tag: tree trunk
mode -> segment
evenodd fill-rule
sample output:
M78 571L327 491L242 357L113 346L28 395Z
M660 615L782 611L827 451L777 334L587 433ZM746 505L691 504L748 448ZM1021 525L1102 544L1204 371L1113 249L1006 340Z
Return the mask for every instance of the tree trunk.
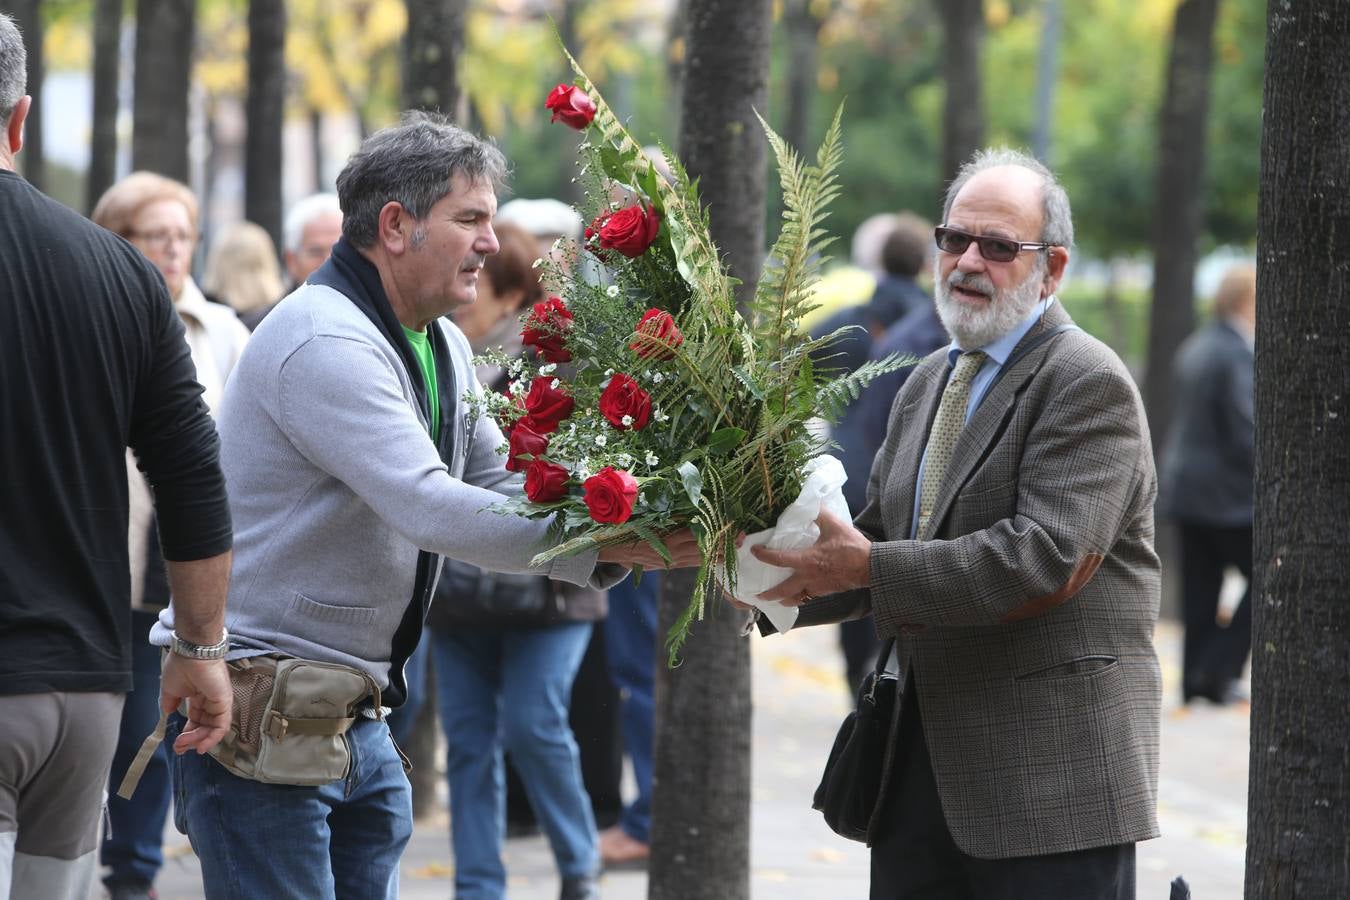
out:
M788 0L784 10L784 22L788 45L787 106L783 136L798 152L804 154L811 139L813 99L818 92L817 81L819 34L822 23L813 13L811 0Z
M670 111L670 127L673 133L677 133L680 126L679 113L682 106L682 90L685 60L687 51L687 30L686 25L688 0L676 0L667 27L666 72L668 88L668 107Z
M189 179L188 129L189 99L195 29L196 0L136 0L136 36L134 78L132 164L134 169L153 171L186 183Z
M673 670L658 664L656 691L656 739L653 782L652 855L649 871L649 897L654 900L739 900L749 897L751 699L748 643L740 633L744 618L713 595L708 617L698 623L683 650L683 665ZM766 108L771 21L770 0L690 0L687 10L688 34L679 153L691 176L700 179L700 192L711 215L711 235L725 256L732 274L741 280L737 296L748 299L758 279L763 257L767 143L752 110ZM660 607L661 630L664 634L691 598L694 574L684 569L665 578Z
M1334 226L1350 221L1350 141L1350 5L1303 1L1269 5L1258 221L1258 303L1256 393L1256 498L1253 601L1254 637L1246 896L1265 899L1350 896L1350 671L1350 559L1345 555L1346 511L1350 506L1350 287L1345 260L1350 257L1350 228Z
M24 151L18 158L18 165L25 179L39 190L46 190L46 171L42 122L41 96L45 72L44 53L44 30L41 18L39 0L13 0L0 7L10 12L23 37L27 59L26 76L26 93L33 98L24 128Z
M461 89L457 78L457 64L464 51L464 25L466 0L405 0L408 18L403 86L403 105L405 109L418 109L441 112L450 117L457 117Z
M1143 393L1155 454L1163 445L1174 407L1173 359L1181 343L1194 327L1194 277L1197 245L1203 222L1203 174L1213 52L1213 36L1218 0L1183 0L1177 8L1165 98L1161 113L1153 221L1154 279L1147 358Z
M116 127L119 108L120 60L120 42L124 0L96 0L94 12L92 85L93 97L90 160L86 181L86 207L91 211L99 198L115 180L118 144Z
M977 150L983 146L985 122L983 107L981 65L984 30L983 0L934 0L943 24L944 40L942 55L943 76L946 87L943 120L942 178L944 186L952 180L961 166Z
M1050 152L1054 105L1053 96L1058 73L1058 55L1060 40L1062 12L1062 0L1045 0L1042 4L1043 25L1038 53L1037 86L1035 98L1035 122L1032 143L1033 152L1045 165L1051 166Z
M250 0L248 12L249 49L248 54L248 89L246 102L245 183L245 218L265 228L278 249L282 242L282 185L283 157L282 138L287 81L284 52L287 24L286 0Z

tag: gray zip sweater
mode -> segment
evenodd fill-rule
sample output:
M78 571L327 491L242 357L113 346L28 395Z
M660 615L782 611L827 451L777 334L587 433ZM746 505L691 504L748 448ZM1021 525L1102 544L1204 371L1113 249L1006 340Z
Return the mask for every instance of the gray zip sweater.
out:
M554 561L543 569L529 570L529 559L546 545L547 522L500 514L488 509L520 485L504 468L501 431L489 417L472 417L461 396L466 388L479 391L466 339L448 319L437 322L450 352L458 395L442 399L442 428L453 429L446 461L431 441L413 375L384 330L344 294L326 285L307 283L281 303L254 334L226 386L218 420L222 441L221 459L235 525L234 558L226 618L234 657L269 652L357 667L369 672L384 689L394 680L391 702L402 702L401 667L416 640L416 629L400 628L406 613L420 628L421 610L409 612L418 579L419 549L503 572L535 571L563 581L603 588L624 577L625 568L598 564L595 552ZM152 643L167 645L173 620L170 608L152 632Z

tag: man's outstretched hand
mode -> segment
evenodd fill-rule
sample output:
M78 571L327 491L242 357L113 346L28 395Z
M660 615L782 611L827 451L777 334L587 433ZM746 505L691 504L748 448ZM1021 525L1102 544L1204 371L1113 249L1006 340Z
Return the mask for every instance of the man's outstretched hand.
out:
M233 695L225 660L197 660L169 653L161 676L161 710L167 713L177 709L183 700L187 701L187 724L173 744L174 752L181 754L191 749L201 754L216 746L229 731Z
M697 567L702 561L697 537L687 528L662 536L671 558L669 562L645 541L641 540L623 544L608 545L600 550L599 557L600 562L617 564L631 568L639 566L646 570L655 570Z

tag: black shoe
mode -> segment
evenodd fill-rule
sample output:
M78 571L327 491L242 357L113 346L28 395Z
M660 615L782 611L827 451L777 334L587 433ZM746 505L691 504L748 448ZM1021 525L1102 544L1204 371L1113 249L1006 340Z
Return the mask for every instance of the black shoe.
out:
M570 876L562 878L560 900L599 900L600 896L598 884L595 878L591 876Z
M150 883L138 881L123 881L106 884L109 894L109 900L157 900L157 894Z

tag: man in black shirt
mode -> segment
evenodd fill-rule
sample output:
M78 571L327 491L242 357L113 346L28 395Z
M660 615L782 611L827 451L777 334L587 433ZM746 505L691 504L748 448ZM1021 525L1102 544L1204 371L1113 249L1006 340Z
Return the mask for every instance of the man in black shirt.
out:
M24 96L25 52L11 18L0 13L0 897L87 898L95 873L99 812L115 742L123 694L131 688L131 642L148 636L130 633L125 447L132 447L152 486L177 615L175 645L164 667L161 703L168 710L187 700L192 727L175 742L174 750L206 752L227 730L232 695L225 667L223 614L232 535L213 424L200 397L183 330L158 272L130 245L40 194L13 171L31 98Z

